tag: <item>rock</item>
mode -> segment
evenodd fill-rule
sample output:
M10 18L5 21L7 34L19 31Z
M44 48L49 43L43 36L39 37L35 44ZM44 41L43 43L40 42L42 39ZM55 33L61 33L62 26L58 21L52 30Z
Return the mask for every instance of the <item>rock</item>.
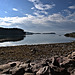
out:
M23 75L36 75L33 73L26 73Z
M70 53L67 57L69 59L73 58L72 57Z
M69 54L67 57L70 59L75 59L75 52L72 52L72 54Z
M75 69L74 72L71 73L71 75L75 75Z
M25 71L24 68L21 68L17 70L13 75L24 75Z
M30 59L25 62L26 63L30 63L32 61Z
M46 59L46 62L50 64L51 62L52 64L52 60L53 59L50 58Z
M12 73L8 70L10 69L5 69L1 72L0 73L1 74L10 74Z
M5 65L0 65L0 70L2 70L10 68L10 64L3 64Z
M7 63L11 66L9 67L13 67L17 66L17 67L23 62L15 61L17 62L13 62Z
M38 75L45 75L43 74L47 75L48 71L48 68L50 67L46 66L44 67L39 69L39 71L35 74Z
M44 59L43 59L32 62L29 60L25 63L26 62L18 62L20 61L13 62L7 63L9 64L0 65L0 75L4 75L2 74L7 75L75 75L75 59L73 59L71 58L75 56L75 53L70 54L71 56L71 57L70 59L67 55L67 57L61 56L60 57L56 56L51 58L46 59L48 58Z
M72 53L72 58L75 59L75 52Z
M16 65L16 63L14 63L10 64L11 67L15 67Z
M74 53L73 51L72 56L75 56L75 52Z
M25 64L21 64L20 67L25 68L31 67L30 66L30 64L28 63L23 63Z
M52 75L70 75L69 71L68 73L66 69L57 67L52 67L54 68L50 68L51 74Z
M48 64L46 60L46 59L42 60L40 63L44 68L44 66L48 66Z
M69 57L65 57L64 56L63 61L60 65L62 66L60 67L65 67L66 64L70 62L68 61L72 60L67 58Z
M55 66L61 67L60 66L60 65L58 57L54 57L53 64Z

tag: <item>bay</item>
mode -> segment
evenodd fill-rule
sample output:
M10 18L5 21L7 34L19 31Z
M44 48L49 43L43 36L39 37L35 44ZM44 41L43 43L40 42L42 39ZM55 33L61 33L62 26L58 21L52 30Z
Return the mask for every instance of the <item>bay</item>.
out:
M23 45L32 45L43 44L47 44L58 43L62 43L75 41L75 38L67 37L66 37L62 34L63 35L53 34L35 34L31 35L26 35L23 40L15 41L10 41L12 40L8 41L10 40L6 41L0 42L0 47L5 46L10 46Z

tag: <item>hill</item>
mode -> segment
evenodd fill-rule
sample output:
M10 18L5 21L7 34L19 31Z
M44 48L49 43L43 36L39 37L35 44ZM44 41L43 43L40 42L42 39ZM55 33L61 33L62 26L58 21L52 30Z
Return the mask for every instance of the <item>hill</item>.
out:
M63 36L70 37L71 37L75 38L75 32L71 32L73 33L67 33Z
M20 35L25 35L27 33L23 31L25 30L23 30L18 28L0 28L0 35L4 35L2 36L6 35L4 36L8 35L9 36L14 35L14 36L18 35L22 36Z

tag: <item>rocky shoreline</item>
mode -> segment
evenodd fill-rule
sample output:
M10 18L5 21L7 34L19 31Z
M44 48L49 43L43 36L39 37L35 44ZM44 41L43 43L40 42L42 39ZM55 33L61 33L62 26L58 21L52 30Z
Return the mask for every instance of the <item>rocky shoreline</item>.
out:
M31 60L30 60L23 62L18 61L14 62L12 62L2 65L0 65L0 75L75 75L75 52L72 52L72 53L65 57L63 56L58 57L60 56L54 56L50 58L38 60L38 61L31 62Z
M0 48L0 64L4 64L9 62L12 61L25 61L29 59L30 60L35 61L33 60L38 60L44 58L49 58L56 55L61 56L66 56L71 53L75 51L75 42L70 42L68 43L61 43L51 44L47 44L33 45L27 45L15 46L1 47Z
M75 65L75 42L70 42L68 43L63 43L49 44L33 45L26 45L16 46L0 47L0 75L2 75L2 74L4 75L6 74L9 75L7 74L11 75L75 75L73 74L72 74L72 70L74 74L75 72L74 73ZM23 74L19 73L21 74L16 74L21 71L22 69ZM53 64L56 59L56 63L59 63L57 64ZM39 74L38 74L40 70L41 70L42 74L41 73ZM44 74L46 73L47 70L48 72L48 74ZM50 70L50 74L49 72Z

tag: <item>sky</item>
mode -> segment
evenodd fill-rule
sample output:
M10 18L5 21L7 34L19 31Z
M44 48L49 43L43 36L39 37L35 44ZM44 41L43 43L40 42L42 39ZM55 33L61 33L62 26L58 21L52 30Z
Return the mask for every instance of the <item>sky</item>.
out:
M55 32L59 33L59 32L63 33L68 32L74 32L75 30L75 0L0 0L0 27L11 28L20 28L25 30L23 31L39 32Z

